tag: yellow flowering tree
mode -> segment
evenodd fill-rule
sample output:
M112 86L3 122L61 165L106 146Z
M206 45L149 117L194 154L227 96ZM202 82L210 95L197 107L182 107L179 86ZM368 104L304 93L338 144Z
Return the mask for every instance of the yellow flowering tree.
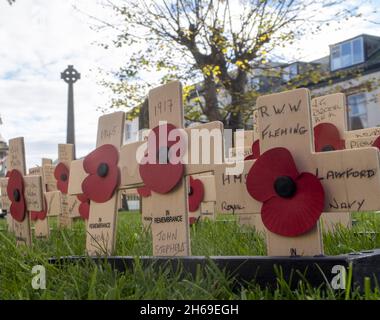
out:
M343 0L189 0L107 0L103 5L115 12L115 24L107 22L118 33L113 46L129 48L124 66L109 79L103 81L104 85L112 89L114 95L111 103L113 107L134 107L132 115L141 116L146 112L138 112L147 91L152 86L174 79L178 79L185 83L186 118L190 120L222 121L226 127L234 129L244 127L244 118L252 104L252 98L257 92L248 91L247 80L258 74L272 74L277 72L269 62L275 48L285 47L306 33L313 32L330 21L340 21L356 15L356 7ZM321 17L321 8L328 8L327 12ZM318 76L313 74L313 81ZM152 80L146 81L149 75ZM346 10L341 10L343 4Z

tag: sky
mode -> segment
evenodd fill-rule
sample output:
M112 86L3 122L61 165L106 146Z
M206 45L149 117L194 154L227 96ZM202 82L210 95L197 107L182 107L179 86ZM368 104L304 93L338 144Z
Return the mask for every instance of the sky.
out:
M83 157L95 147L97 120L101 113L97 108L107 106L109 94L97 83L100 79L96 69L111 70L121 66L125 58L125 50L112 48L106 51L96 44L112 36L112 30L100 33L91 28L94 22L86 13L109 21L110 17L100 5L101 0L18 0L10 7L6 0L0 0L0 115L4 123L0 127L0 133L6 140L23 135L25 139L27 162L28 168L40 164L42 157L57 159L58 143L66 142L67 84L60 79L60 73L71 63L83 76L74 86L75 104L75 121L77 157ZM298 59L308 61L322 57L329 53L329 45L364 33L380 36L380 25L358 19L346 22L341 29L337 30L332 26L318 35L308 35L287 48L283 52L290 62ZM380 22L380 15L371 13L375 7L380 8L380 0L374 0L360 8L365 19Z

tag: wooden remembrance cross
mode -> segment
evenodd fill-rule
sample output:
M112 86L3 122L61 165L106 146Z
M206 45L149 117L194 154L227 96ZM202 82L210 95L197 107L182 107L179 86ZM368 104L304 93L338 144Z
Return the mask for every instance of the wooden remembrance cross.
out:
M39 212L31 212L31 220L36 222L34 224L36 238L44 239L49 238L50 234L50 227L48 218L54 216L59 216L61 212L61 193L56 190L56 186L55 179L53 174L54 170L54 166L52 166L52 159L42 159L42 166L34 167L29 169L29 175L37 175L41 176L42 183L42 187L44 194L44 210ZM52 183L49 183L48 179L52 180Z
M29 211L39 211L43 210L43 197L41 177L39 176L26 176L25 149L24 144L24 140L21 136L20 138L9 139L9 151L7 161L7 167L10 174L8 178L1 178L0 181L2 192L3 206L10 211L13 218L13 228L16 238L17 245L24 245L31 246L32 242Z
M199 173L212 172L213 165L194 164L194 165L174 166L170 163L157 163L151 167L149 162L144 170L140 167L144 165L141 160L146 151L146 143L141 141L124 145L120 148L119 163L121 174L121 182L117 189L134 189L142 187L148 189L150 206L144 206L148 202L143 198L143 206L146 214L152 216L153 254L157 256L185 256L190 255L189 226L188 215L186 175ZM151 129L158 127L160 121L167 121L168 125L181 129L183 121L182 92L180 82L173 82L167 85L149 91L149 120ZM114 248L115 230L113 220L116 220L116 205L112 203L107 205L91 202L89 228L94 225L98 226L95 231L88 229L87 250L90 254L111 254ZM99 121L98 136L103 132L114 133L113 138L120 137L114 142L120 145L123 137L122 132L123 126L120 119L125 119L124 113L116 113L101 117ZM82 183L87 175L83 169L83 160L72 161L70 175L69 194L82 194ZM107 237L108 250L99 250L99 246L91 243L96 231L96 242ZM212 123L202 126L208 130L212 127L218 129L221 136L220 123ZM112 226L106 230L100 226L99 219L103 219L102 224L106 223ZM167 150L169 146L164 142L161 149ZM212 141L211 148L216 143ZM158 155L153 150L155 158ZM215 162L211 156L211 163ZM106 140L102 143L111 143ZM140 152L140 158L136 158ZM94 215L94 206L96 210ZM107 217L107 221L103 220Z
M340 149L345 149L343 138L347 129L346 97L341 93L332 94L318 97L311 100L311 113L314 132L314 141L321 139L320 143L314 143L314 151L317 151L315 147L331 149L331 143L340 145ZM334 231L337 225L339 225L350 228L352 224L351 216L350 212L324 212L321 216L322 227L324 231Z
M122 174L121 184L123 188L132 188L141 187L148 189L149 197L141 199L145 214L152 217L151 229L153 237L153 256L189 256L191 251L190 247L188 209L188 187L186 179L189 175L204 174L209 174L198 178L202 180L206 189L203 201L210 208L204 208L205 212L212 212L214 208L214 200L215 194L213 190L211 173L215 170L215 163L222 162L223 148L223 125L219 122L213 122L195 127L182 130L181 139L187 143L181 144L185 150L182 159L187 159L190 163L175 166L165 161L152 166L148 163L144 169L140 158L136 160L136 154L142 150L144 142L138 142L125 145L121 148L120 155ZM182 85L176 81L149 91L149 124L151 131L156 131L159 135L158 126L164 124L161 128L174 126L175 128L183 129ZM204 152L209 154L210 150L219 150L220 158L211 151L209 161L191 161L194 155L202 156ZM199 139L196 133L203 134L214 135L209 145L202 140L198 145ZM169 147L164 139L164 145L159 145L161 150ZM147 147L155 154L155 149L149 146L150 142L148 137ZM199 147L198 152L191 153L196 146ZM144 207L148 198L149 204Z
M257 110L253 110L253 130L245 130L242 137L244 140L244 147L239 150L244 150L243 159L250 158L254 158L258 156L253 154L253 144L258 142L259 136L259 130L257 120ZM238 219L238 224L253 227L257 232L261 233L265 233L265 226L264 226L261 218L260 211L247 213L237 211ZM239 137L236 131L234 137L235 142L235 146L240 145L241 142L238 141ZM229 208L234 214L236 209ZM235 155L238 156L239 151L235 151ZM254 151L259 152L259 149ZM238 150L240 148L234 148Z
M380 135L380 127L373 127L371 128L360 129L358 130L346 131L344 137L345 135L345 140L346 148L349 149L353 149L373 146L373 145L377 143L377 147L380 147L380 143L379 139Z
M34 233L36 238L41 239L45 239L49 238L50 232L49 223L47 215L47 204L45 196L46 190L46 184L44 183L43 172L42 167L34 167L29 169L29 175L41 176L42 185L42 189L44 193L43 198L43 210L38 212L32 211L30 213L30 217L33 222L34 220Z
M317 153L312 152L313 140L310 111L310 95L308 89L299 89L291 91L259 97L257 101L258 115L258 122L260 133L260 158L269 150L280 147L285 148L291 153L299 173L308 172L316 175L321 182L324 192L324 208L320 211L331 212L346 212L349 205L355 211L365 211L378 210L380 206L378 199L378 194L380 190L379 163L379 151L375 148L368 148ZM291 255L316 255L323 254L323 248L320 228L317 222L314 227L306 233L293 237L282 236L268 230L266 231L268 255L286 256ZM249 202L247 192L244 194L243 184L245 184L247 175L254 166L254 160L244 161L244 170L240 176L227 176L223 174L218 175L217 186L217 194L221 191L228 195L224 200L217 200L217 205L222 203L222 207L233 208L241 212L260 212L263 203L251 198ZM301 203L306 209L309 204ZM278 207L279 216L282 209ZM236 197L229 196L232 192ZM282 162L278 159L278 166Z
M85 159L77 160L71 162L70 174L68 192L71 195L80 195L84 193L84 186L87 180L89 208L89 216L86 225L87 232L86 239L86 250L88 255L111 255L115 250L118 204L119 188L118 184L120 179L119 170L120 163L119 150L123 140L125 120L125 112L116 112L111 114L100 116L98 123L98 128L96 144L96 150L90 153ZM92 196L96 201L90 200ZM85 170L86 164L88 173Z
M75 148L74 144L58 144L58 162L54 169L54 178L56 181L56 185L57 189L61 192L61 202L60 211L58 217L58 226L61 228L71 228L72 226L73 219L79 217L78 209L79 205L79 201L76 196L68 194L68 187L70 180L70 174L71 164L75 157Z

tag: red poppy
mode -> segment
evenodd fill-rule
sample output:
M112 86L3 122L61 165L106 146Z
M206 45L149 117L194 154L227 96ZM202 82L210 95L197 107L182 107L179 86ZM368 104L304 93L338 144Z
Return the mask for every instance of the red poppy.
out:
M22 174L17 170L14 169L10 172L8 180L7 190L8 198L10 199L11 203L10 209L11 215L16 221L20 222L24 221L26 214L26 204L24 196L24 183Z
M46 218L48 210L46 198L44 196L44 210L38 212L36 211L31 211L30 214L31 220L35 221L39 219L40 220L44 220Z
M80 202L79 209L79 213L83 220L88 220L89 216L90 206L90 199L84 194L79 194L81 195L77 195L77 198Z
M248 173L246 186L249 193L254 199L263 203L261 211L262 220L267 229L274 233L284 236L292 237L304 234L315 226L324 208L324 191L320 181L315 175L306 172L300 173L298 172L293 158L290 152L284 148L274 148L267 151L257 159Z
M372 146L377 147L380 151L380 135L379 138L378 136L374 142L373 142Z
M189 217L189 224L191 225L195 224L199 221L200 217Z
M260 147L259 140L255 140L252 145L252 154L246 156L244 160L252 160L257 159L260 155Z
M194 212L197 211L204 197L204 187L202 181L198 179L193 179L190 175L190 185L188 194L189 210L190 212Z
M120 181L120 171L118 165L119 153L116 147L110 144L104 144L85 157L83 164L84 171L89 174L82 183L82 189L87 198L98 203L103 203L111 199Z
M54 171L54 176L57 181L57 189L63 193L63 194L67 194L68 190L69 178L69 170L65 164L61 162L56 167Z
M341 150L345 149L345 140L341 139L339 131L336 126L330 123L321 123L314 127L315 152L321 152L337 150Z
M146 163L139 165L139 169L140 175L146 187L155 192L162 194L170 192L180 181L183 176L184 166L179 160L175 164L174 156L178 159L180 155L178 153L174 154L171 147L178 144L180 150L184 150L185 145L183 137L180 134L175 141L169 141L168 137L172 130L178 130L173 124L165 124L156 127L149 133L148 140L148 153L145 155L148 156ZM160 134L166 134L166 141L161 141ZM153 158L149 156L153 154Z
M142 197L147 197L151 196L151 190L149 188L145 187L139 187L141 188L137 188L137 190L138 194Z

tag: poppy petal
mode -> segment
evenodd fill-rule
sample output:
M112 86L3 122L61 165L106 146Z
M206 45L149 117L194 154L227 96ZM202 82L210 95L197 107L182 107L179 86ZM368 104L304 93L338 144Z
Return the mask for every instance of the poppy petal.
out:
M41 211L31 211L30 214L31 220L36 221L37 219L44 220L46 218L48 209L47 206L47 202L45 196L44 198L44 209Z
M86 173L91 174L97 174L98 169L100 165L104 163L108 165L108 167L113 167L117 166L119 158L119 153L116 147L110 144L106 144L99 147L86 156L83 163L83 167Z
M181 162L175 163L171 161L174 156L168 149L178 143L178 150L185 150L185 140L179 131L176 141L168 141L168 137L172 130L178 130L173 124L167 124L158 126L152 129L148 137L148 159L147 163L141 164L139 166L139 173L146 187L157 193L164 194L170 191L180 182L184 172L184 167ZM164 136L166 135L166 141L161 141L159 132L164 132ZM160 156L165 156L165 154L167 159L162 159L166 162L159 160ZM165 153L160 155L160 151L164 149ZM148 162L153 159L152 163ZM178 153L176 156L180 156Z
M11 203L10 209L11 215L16 221L21 222L25 219L26 213L26 205L24 197L24 187L23 176L19 171L14 169L10 173L8 178L7 193Z
M294 196L290 198L274 197L270 199L263 204L261 212L262 220L267 229L276 234L288 237L295 237L305 233L312 229L316 224L324 208L324 191L320 181L317 177L309 173L303 173L296 179L297 190Z
M293 158L291 154L287 149L278 147L271 149L263 153L253 164L247 176L246 187L249 194L255 199L261 202L264 202L271 198L277 196L274 187L275 180L280 176L287 176L295 180L298 175L298 172Z
M78 196L77 194L77 199L81 202L85 202L89 200L89 198L84 194L79 194Z
M379 138L378 136L374 142L373 142L372 146L377 147L380 151L380 135Z
M253 159L258 159L260 155L260 145L259 140L255 140L252 145L252 151Z
M98 203L103 203L111 199L115 191L119 184L120 178L120 173L119 168L115 165L108 167L108 171L105 177L98 176L97 174L91 174L84 179L82 183L82 189L84 194L91 200Z
M198 222L198 218L194 217L189 217L189 224L192 225Z
M142 197L147 197L151 196L151 190L149 188L145 187L139 187L141 188L137 188L137 190L138 194Z
M193 179L190 175L190 188L188 197L189 207L189 212L193 212L197 211L204 197L204 187L202 181L198 179Z
M81 217L85 220L87 220L89 219L90 205L89 201L83 201L85 202L81 202L79 206L79 213Z
M12 202L10 208L11 215L15 220L19 222L23 222L26 216L26 204L24 199L23 198L18 202Z
M47 217L48 209L46 197L44 197L44 209L38 213L40 214L38 215L40 220L44 220Z
M253 160L257 159L260 155L260 153L259 140L255 140L252 145L252 153L244 158L244 160Z
M69 176L70 173L68 168L65 164L61 162L56 167L54 171L54 176L57 182L57 189L62 192L62 193L67 194L68 190Z
M341 139L339 131L336 126L330 123L319 123L314 129L315 151L318 152L328 151L339 150L345 149L345 145L344 140Z
M30 213L30 217L32 221L36 221L38 218L38 212L32 211Z
M168 193L170 191L180 182L184 172L184 167L182 163L176 164L145 164L139 166L139 171L142 179L146 187L147 187L153 191L162 194Z
M170 147L173 145L177 143L181 140L181 142L184 142L181 132L178 132L178 135L175 141L169 141L169 134L174 130L179 130L177 127L170 123L168 123L157 126L151 130L148 136L148 140L147 140L151 147L154 147L154 143L152 146L153 141L155 141L155 146L159 147L157 148L168 146L166 147ZM162 136L163 137L167 139L160 139L160 132Z

